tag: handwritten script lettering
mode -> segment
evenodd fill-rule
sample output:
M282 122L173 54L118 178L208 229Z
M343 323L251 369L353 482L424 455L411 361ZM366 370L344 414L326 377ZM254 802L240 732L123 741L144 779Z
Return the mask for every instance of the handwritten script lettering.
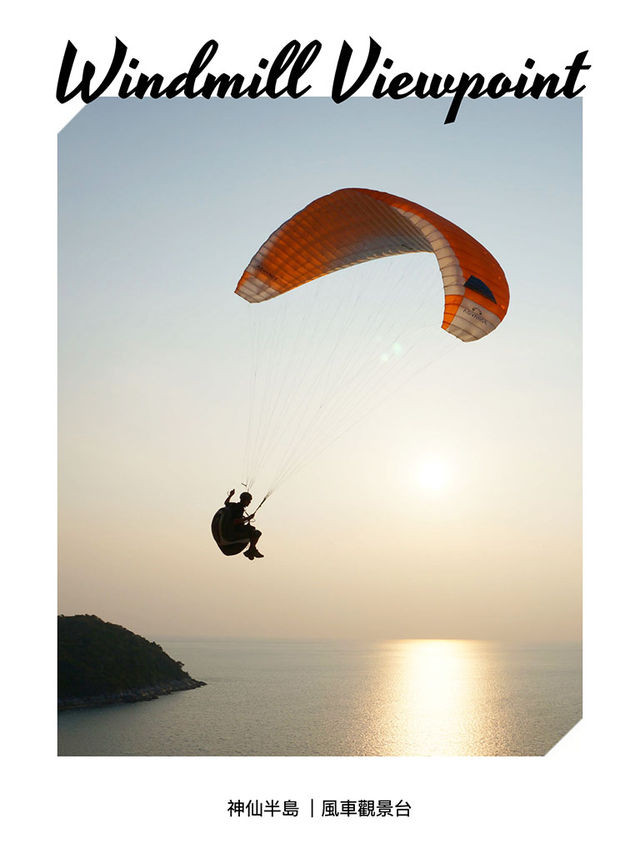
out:
M129 55L129 48L116 36L114 51L108 65L99 73L95 64L88 60L79 66L77 47L68 40L64 53L57 85L56 98L62 104L78 96L87 104L114 88L119 98L173 98L180 95L189 98L278 98L284 95L296 100L311 91L310 72L322 49L321 41L313 40L303 46L298 40L288 41L272 60L262 57L256 62L257 70L248 75L237 72L214 71L211 67L219 50L219 43L211 38L198 50L187 70L168 80L160 72L146 73L140 69L140 59ZM580 77L592 66L586 64L587 50L579 52L560 74L534 71L535 59L526 58L523 71L511 76L501 71L488 77L478 72L451 74L397 71L395 60L384 56L381 45L370 37L367 52L357 56L351 45L344 41L338 53L331 90L332 100L339 105L357 93L378 98L400 99L412 96L420 99L450 97L450 103L444 120L446 125L455 121L465 98L475 99L484 96L495 99L511 94L516 98L574 98L586 88Z

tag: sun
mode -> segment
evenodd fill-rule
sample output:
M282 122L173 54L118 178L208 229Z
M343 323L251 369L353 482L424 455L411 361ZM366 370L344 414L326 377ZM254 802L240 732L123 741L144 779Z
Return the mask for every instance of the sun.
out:
M417 476L420 486L425 490L434 492L441 491L446 486L449 481L450 473L446 463L440 459L430 459L422 462L419 467Z

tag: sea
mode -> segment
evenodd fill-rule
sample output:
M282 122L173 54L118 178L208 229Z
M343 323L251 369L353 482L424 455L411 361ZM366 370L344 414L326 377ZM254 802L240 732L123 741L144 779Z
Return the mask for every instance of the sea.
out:
M223 639L185 640L154 638L172 658L180 660L193 678L207 682L205 687L161 697L153 701L61 712L58 716L58 755L65 756L543 756L582 718L582 653L580 644L510 644L472 640L310 641Z

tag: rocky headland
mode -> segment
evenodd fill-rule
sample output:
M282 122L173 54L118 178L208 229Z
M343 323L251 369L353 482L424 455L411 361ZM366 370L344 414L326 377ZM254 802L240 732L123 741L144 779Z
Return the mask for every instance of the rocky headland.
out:
M58 710L97 707L112 704L148 701L173 692L194 689L205 685L184 671L182 662L173 660L160 646L118 625L106 622L94 615L58 616Z

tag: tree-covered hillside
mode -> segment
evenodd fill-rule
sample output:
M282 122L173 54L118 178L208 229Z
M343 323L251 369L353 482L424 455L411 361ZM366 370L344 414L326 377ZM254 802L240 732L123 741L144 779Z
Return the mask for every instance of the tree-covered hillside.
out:
M77 702L70 703L65 700L98 697L106 702L133 701L137 698L146 699L163 693L200 686L202 682L195 681L183 670L183 664L170 658L157 643L149 641L118 625L106 622L95 615L58 616L58 699L61 706L78 706Z

